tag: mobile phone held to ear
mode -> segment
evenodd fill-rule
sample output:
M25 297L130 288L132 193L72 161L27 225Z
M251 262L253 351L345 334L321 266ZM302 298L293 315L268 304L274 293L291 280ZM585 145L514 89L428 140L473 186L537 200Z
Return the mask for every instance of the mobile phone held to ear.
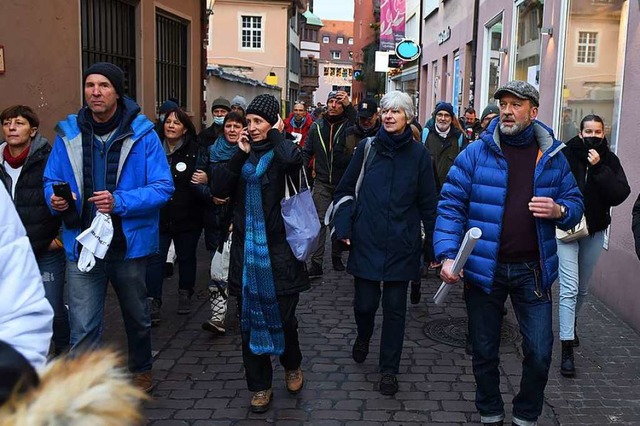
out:
M71 205L73 203L73 199L69 183L67 182L63 182L61 183L57 183L53 185L53 191L55 195L62 198L66 201Z
M75 228L79 228L81 225L80 217L75 207L72 193L68 182L63 182L61 183L57 183L53 185L53 191L55 195L64 199L69 204L69 208L62 213L62 219L66 227L70 229Z

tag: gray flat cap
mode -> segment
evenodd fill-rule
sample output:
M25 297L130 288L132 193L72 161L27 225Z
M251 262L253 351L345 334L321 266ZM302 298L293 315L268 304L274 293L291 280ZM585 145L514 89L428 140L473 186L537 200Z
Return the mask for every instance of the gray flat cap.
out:
M534 106L539 107L539 92L532 85L527 82L519 80L514 80L509 82L505 85L497 89L494 95L494 99L499 99L506 94L511 94L521 99L526 99L531 101Z

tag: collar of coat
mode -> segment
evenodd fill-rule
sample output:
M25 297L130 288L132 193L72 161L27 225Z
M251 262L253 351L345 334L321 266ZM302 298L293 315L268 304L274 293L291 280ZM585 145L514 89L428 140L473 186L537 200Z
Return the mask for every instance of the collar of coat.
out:
M534 135L536 142L539 146L540 154L538 159L544 154L552 157L562 150L565 146L565 144L555 138L552 129L548 127L543 123L537 120L533 120L534 131ZM501 146L499 130L499 119L497 116L489 125L486 132L483 133L481 139L493 149L499 152L501 151Z

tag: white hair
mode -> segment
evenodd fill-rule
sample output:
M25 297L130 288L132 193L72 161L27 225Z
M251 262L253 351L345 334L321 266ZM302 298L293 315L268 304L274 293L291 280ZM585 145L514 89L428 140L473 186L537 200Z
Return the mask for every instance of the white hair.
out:
M412 122L415 116L413 101L409 95L404 92L394 90L384 95L380 101L380 106L381 110L388 109L398 109L404 112L408 122Z

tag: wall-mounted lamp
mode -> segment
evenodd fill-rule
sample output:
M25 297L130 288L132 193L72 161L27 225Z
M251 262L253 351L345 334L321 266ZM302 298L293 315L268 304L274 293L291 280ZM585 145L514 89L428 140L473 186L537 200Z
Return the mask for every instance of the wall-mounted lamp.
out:
M553 28L551 27L542 27L540 31L541 31L541 35L545 35L551 37L552 37L553 33Z
M507 47L503 47L497 50L502 54L506 54L505 55L508 53L508 49Z

